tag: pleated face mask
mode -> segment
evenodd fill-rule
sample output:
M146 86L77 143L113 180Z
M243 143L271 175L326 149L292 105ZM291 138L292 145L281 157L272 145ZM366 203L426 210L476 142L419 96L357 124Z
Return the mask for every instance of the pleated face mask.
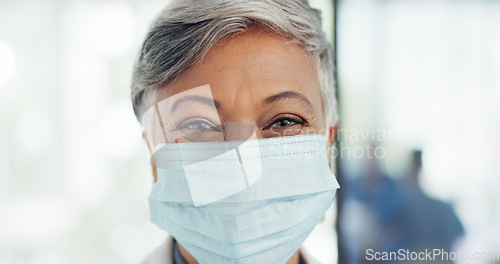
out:
M157 144L154 159L158 174L158 178L149 197L151 221L172 235L200 263L285 263L299 248L332 203L338 184L328 165L326 135L308 134L295 136L237 141L179 143Z

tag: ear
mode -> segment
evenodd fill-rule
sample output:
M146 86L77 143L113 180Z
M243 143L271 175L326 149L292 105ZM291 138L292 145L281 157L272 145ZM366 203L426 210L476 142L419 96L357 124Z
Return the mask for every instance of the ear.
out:
M143 132L143 138L146 143L150 157L154 154L154 151L152 147L153 146L152 142L149 141L147 136L146 132ZM154 166L152 166L153 182L156 183L157 181L157 168Z
M331 152L332 148L331 148L335 140L336 135L338 127L338 124L335 124L335 125L328 128L328 130L327 147L328 162L330 169L331 167Z
M337 134L338 124L335 124L335 125L328 128L328 136L327 141L328 147L332 147L333 144L335 140L336 132Z

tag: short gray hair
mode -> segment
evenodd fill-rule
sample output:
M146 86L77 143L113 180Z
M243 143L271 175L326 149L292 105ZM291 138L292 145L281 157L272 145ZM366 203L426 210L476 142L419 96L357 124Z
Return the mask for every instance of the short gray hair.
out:
M284 38L290 43L302 46L316 65L319 81L321 86L327 126L331 126L336 123L338 118L335 91L332 49L322 29L320 11L310 7L307 0L181 0L175 2L163 10L153 23L147 34L138 58L134 66L131 95L135 114L139 122L147 109L154 105L154 93L156 89L171 80L191 66L201 61L210 49L217 43L242 33L252 27L260 27L271 33Z

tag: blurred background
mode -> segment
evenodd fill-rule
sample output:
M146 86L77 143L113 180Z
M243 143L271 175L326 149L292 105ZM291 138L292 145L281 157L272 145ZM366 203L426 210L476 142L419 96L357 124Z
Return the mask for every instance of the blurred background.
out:
M306 244L322 263L363 263L366 249L392 250L401 247L416 249L438 246L451 250L498 252L500 239L500 136L500 2L487 0L316 0L311 2L323 11L324 28L337 49L337 69L341 120L336 151L338 175L342 188L338 195L338 205L312 235ZM164 232L149 223L147 199L152 183L147 151L141 137L141 129L133 114L129 96L129 87L133 62L149 24L168 1L129 1L0 0L0 264L69 263L138 263L165 239ZM486 259L468 263L499 263ZM338 252L336 241L329 241L338 234ZM340 231L335 233L334 221Z
M439 249L472 254L485 252L488 256L467 261L457 258L456 263L500 263L500 140L499 136L500 124L500 1L394 0L383 1L365 0L339 0L337 14L338 81L341 115L337 163L342 182L339 219L340 263L377 263L365 260L367 248L377 251L396 251L401 248L416 251Z

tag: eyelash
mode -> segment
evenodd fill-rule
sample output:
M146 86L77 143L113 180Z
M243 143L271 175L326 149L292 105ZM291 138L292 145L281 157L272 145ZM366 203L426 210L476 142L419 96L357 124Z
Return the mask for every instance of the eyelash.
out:
M184 129L193 124L197 123L201 124L202 123L208 124L209 127L217 131L221 131L222 130L218 127L220 126L215 125L211 122L209 120L198 118L192 118L185 120L179 124L178 129Z
M307 122L303 119L299 117L293 117L287 116L285 117L279 117L274 119L270 121L268 125L267 125L261 130L267 130L271 128L271 127L279 122L286 120L293 122L295 124L288 126L279 126L282 127L289 127L295 125L297 125L308 126ZM220 127L215 125L211 122L205 119L194 118L190 118L190 119L185 120L179 124L178 129L183 129L196 122L200 123L202 122L208 124L212 128L218 131L222 131Z
M288 120L293 122L297 124L298 125L306 126L308 125L306 121L303 119L299 117L292 117L288 116L286 117L280 117L272 120L268 125L263 128L263 130L267 130L277 123L284 120Z

